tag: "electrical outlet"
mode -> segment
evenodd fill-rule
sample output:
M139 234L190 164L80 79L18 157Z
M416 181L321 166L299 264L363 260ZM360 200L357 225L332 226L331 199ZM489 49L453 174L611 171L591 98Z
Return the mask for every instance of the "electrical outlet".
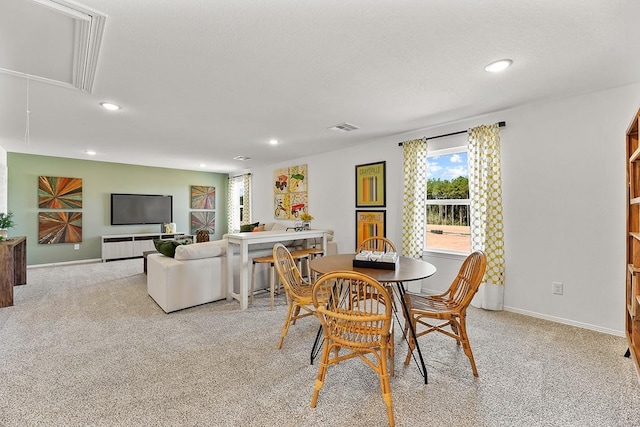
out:
M563 284L560 282L552 282L552 292L553 294L562 295L563 293Z
M74 244L74 250L79 250L80 246L79 244Z

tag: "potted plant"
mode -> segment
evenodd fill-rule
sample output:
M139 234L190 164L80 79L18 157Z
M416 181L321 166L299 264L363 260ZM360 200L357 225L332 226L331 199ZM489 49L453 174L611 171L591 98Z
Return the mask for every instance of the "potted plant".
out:
M6 239L8 234L8 229L16 225L13 219L13 213L9 211L8 213L4 213L0 212L0 240Z
M314 218L313 216L306 212L303 212L300 216L300 218L303 222L303 229L307 230L310 229L310 223Z

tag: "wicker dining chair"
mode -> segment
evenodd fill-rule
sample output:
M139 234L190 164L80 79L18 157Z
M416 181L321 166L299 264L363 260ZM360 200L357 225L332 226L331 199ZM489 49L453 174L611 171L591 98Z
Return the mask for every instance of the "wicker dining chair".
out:
M358 272L338 271L322 275L314 284L312 296L313 303L323 328L325 342L311 403L311 407L315 408L320 390L323 386L328 366L351 358L358 357L379 375L382 395L387 408L389 425L394 426L391 391L389 378L390 374L388 364L393 364L391 353L392 315L392 305L389 300L389 295L384 286L371 277Z
M285 337L291 324L295 324L298 319L310 316L315 316L315 311L312 300L312 284L303 278L297 265L296 261L290 252L284 245L277 243L273 248L273 259L275 263L275 268L279 278L285 289L288 305L288 310L277 349L281 349Z
M378 236L373 236L375 237L370 237L362 241L355 252L360 252L364 250L374 251L389 252L396 252L395 245L388 239L384 237Z
M384 237L380 236L374 236L365 239L361 242L356 251L356 252L360 252L366 250L370 251L389 252L396 252L396 248L392 241ZM385 285L389 293L393 298L393 288L391 283ZM394 304L395 307L395 301Z
M440 332L455 339L458 346L462 344L465 353L469 358L474 376L479 376L477 371L466 329L466 311L473 297L481 284L486 268L486 255L481 251L476 251L468 256L463 263L456 277L446 292L436 295L427 295L408 293L403 294L409 313L410 319L417 337L422 336L434 331ZM409 349L405 361L405 365L409 364L415 344L410 334L409 337ZM451 331L443 329L450 325ZM405 336L407 333L407 326L405 326Z

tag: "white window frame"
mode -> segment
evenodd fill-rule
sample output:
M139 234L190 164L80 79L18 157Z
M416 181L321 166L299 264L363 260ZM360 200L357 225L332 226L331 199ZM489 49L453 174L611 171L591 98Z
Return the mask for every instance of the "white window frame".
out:
M233 204L232 208L233 212L230 218L232 222L228 224L229 232L239 232L240 228L241 220L241 209L245 206L240 204L240 194L244 195L244 182L242 176L237 176L230 179L234 180L234 189L233 194L230 195Z
M441 254L450 256L454 258L464 258L469 255L470 252L457 251L443 248L431 248L427 247L427 243L429 234L426 230L428 216L425 211L425 235L423 254L425 256L430 256L434 254ZM463 152L467 152L467 160L468 158L468 145L458 145L451 147L443 148L427 152L427 163L429 158L443 156ZM426 199L426 203L425 210L426 210L429 205L466 205L468 208L468 213L470 208L470 199Z

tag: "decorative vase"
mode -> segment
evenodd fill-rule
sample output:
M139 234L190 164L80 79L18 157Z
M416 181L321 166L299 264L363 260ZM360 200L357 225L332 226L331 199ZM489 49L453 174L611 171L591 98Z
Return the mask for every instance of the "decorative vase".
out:
M0 240L4 240L7 239L8 235L8 230L6 229L0 229Z

